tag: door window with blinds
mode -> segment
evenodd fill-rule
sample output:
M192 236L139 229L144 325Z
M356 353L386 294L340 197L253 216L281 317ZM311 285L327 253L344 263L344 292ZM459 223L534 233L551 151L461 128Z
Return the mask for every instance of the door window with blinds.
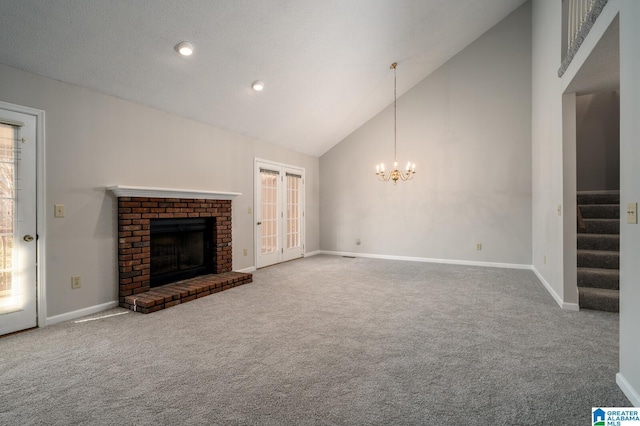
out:
M256 187L255 191L256 235L256 266L261 267L304 256L304 169L256 160Z
M278 190L280 174L268 169L260 169L262 203L261 204L262 209L261 230L261 254L268 254L276 252L279 248L278 221Z
M36 220L37 202L37 135L36 125L40 112L23 107L0 102L0 335L35 327L38 323L37 310L37 227Z
M287 248L290 249L302 246L301 245L301 194L300 192L301 188L302 176L291 173L286 173L286 190L287 194L286 199L287 216L286 233Z
M14 142L17 138L16 127L6 124L0 123L0 314L8 311L19 306L16 293L18 289L13 287L14 229L16 159Z

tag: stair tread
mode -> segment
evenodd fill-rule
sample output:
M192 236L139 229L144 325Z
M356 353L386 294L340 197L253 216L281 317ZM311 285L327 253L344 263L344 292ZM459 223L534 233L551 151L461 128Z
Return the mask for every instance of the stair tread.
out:
M577 198L578 204L587 204L591 205L596 204L608 204L615 203L619 204L620 200L620 196L619 191L577 191Z
M619 251L597 250L593 250L577 249L577 267L593 267L607 269L619 269L619 259L620 261Z
M579 305L581 309L588 309L615 312L619 312L619 290L587 287L578 287L579 297Z
M589 273L601 275L615 275L619 276L619 270L617 269L594 268L591 267L577 267L577 270L579 274L581 271L585 273Z
M578 288L581 292L600 295L610 297L619 297L619 290L611 289L598 288L588 287L583 287L579 286Z
M610 269L587 267L577 267L577 283L578 287L587 288L613 289L618 291L619 287L619 269Z
M577 248L583 250L588 250L619 251L619 243L620 239L618 234L605 234L583 233L577 233Z
M578 253L598 255L608 255L619 256L619 251L601 250L600 250L579 249L577 251Z

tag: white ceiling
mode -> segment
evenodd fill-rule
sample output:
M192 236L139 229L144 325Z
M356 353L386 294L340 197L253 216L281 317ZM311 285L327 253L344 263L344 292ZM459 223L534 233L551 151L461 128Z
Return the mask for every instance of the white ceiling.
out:
M0 5L0 63L132 101L319 157L393 101L393 74L388 65L398 61L398 95L405 92L526 1L523 0L105 0L1 0ZM176 42L190 40L195 46L195 54L187 59L174 52ZM258 78L266 83L262 93L253 92L249 85Z

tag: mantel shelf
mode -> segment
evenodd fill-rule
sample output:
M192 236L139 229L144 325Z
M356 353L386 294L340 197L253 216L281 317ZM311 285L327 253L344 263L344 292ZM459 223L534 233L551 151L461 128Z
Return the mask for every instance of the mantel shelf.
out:
M232 192L210 191L175 189L163 188L143 187L116 185L107 187L107 190L111 191L118 197L136 197L190 199L223 200L231 200L236 197L242 195L242 193Z

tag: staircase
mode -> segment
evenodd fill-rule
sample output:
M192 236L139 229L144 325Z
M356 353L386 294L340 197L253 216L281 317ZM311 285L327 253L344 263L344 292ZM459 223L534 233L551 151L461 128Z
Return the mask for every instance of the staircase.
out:
M578 208L583 220L584 226L578 228L577 241L577 280L580 308L613 312L619 312L619 239L620 217L620 199L619 192L614 191L590 192L578 192L577 197Z

